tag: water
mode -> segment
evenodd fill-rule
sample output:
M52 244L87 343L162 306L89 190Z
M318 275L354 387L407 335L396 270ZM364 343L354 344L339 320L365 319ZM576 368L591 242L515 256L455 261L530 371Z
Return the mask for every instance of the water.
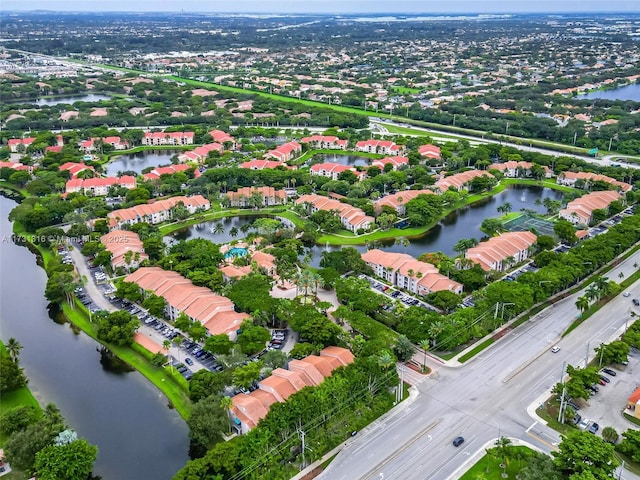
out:
M94 472L107 480L170 479L188 460L188 431L185 423L175 411L168 408L166 397L138 372L128 372L101 354L99 344L84 334L76 331L67 323L57 323L50 318L43 294L46 282L46 274L36 263L36 257L26 247L15 245L6 238L11 235L11 224L7 219L8 212L16 205L13 201L0 196L0 234L4 240L0 243L0 323L3 341L14 336L24 347L19 357L29 379L29 387L42 405L51 402L59 407L71 428L100 449Z
M257 215L243 215L234 217L227 217L198 224L174 232L169 239L181 240L185 240L197 238L203 238L211 241L217 244L222 244L241 239L247 235L240 229L244 225L251 224L256 220L265 216ZM234 226L237 230L237 234L235 237L231 235L231 231ZM217 232L216 227L219 223L223 227L221 232Z
M399 244L397 246L394 239L384 240L379 248L386 251L405 253L417 257L426 252L435 252L440 251L450 256L455 256L459 254L453 250L453 246L461 239L468 238L482 239L485 235L480 229L482 222L487 218L499 217L503 214L497 212L497 208L507 202L511 203L513 212L526 208L541 213L545 211L544 205L538 206L534 203L538 198L542 199L549 197L555 200L562 200L562 192L546 188L526 186L512 186L494 196L458 210L448 215L434 228L421 237L409 239L410 243L406 248ZM310 251L312 258L310 264L315 267L319 266L322 253L326 250L332 251L341 247L315 245ZM366 245L357 245L353 247L362 252L366 251Z
M511 186L500 193L452 213L446 217L435 227L421 237L409 239L410 243L406 248L401 245L394 245L394 238L381 242L381 250L410 254L415 257L427 252L441 251L450 256L456 256L453 247L461 238L475 238L479 240L486 235L479 229L484 219L502 216L496 209L508 201L511 205L512 211L517 212L524 208L540 213L546 211L543 205L535 205L536 198L542 200L549 197L555 200L562 200L562 192L552 189L530 186ZM244 236L240 229L242 225L253 222L259 216L237 216L208 222L188 227L172 235L177 240L184 240L192 238L205 238L216 243L225 243L235 239L228 233L234 225L239 232L235 240ZM338 246L317 245L307 250L311 257L309 264L318 268L322 253L326 250L333 251L342 248ZM225 230L221 233L212 233L211 229L218 223L222 223ZM366 245L354 245L353 247L362 252L366 251Z
M323 162L336 163L348 166L368 166L374 160L369 158L354 155L338 154L317 154L319 155L314 155L313 159L314 163L325 163Z
M609 90L599 90L576 96L577 99L595 99L618 100L631 100L640 102L640 84L635 83Z
M42 98L38 99L35 103L40 106L49 106L61 104L72 104L79 101L86 102L98 102L104 100L108 100L112 98L108 95L94 94L86 94L88 95L62 97L48 98Z
M106 172L107 176L116 176L118 172L133 171L140 174L144 168L151 167L155 167L169 165L171 164L171 157L179 152L176 150L146 150L144 151L122 155L116 157L106 165Z

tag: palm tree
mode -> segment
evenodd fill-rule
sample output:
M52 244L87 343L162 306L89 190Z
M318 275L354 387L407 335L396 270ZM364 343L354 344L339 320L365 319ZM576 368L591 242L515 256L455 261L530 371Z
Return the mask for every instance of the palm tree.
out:
M20 352L24 347L14 338L10 337L5 345L5 347L11 359L17 363Z
M427 351L430 347L430 340L428 339L424 339L420 341L419 345L421 349L423 349L424 356L423 359L423 372L426 371L426 367Z
M235 238L239 233L238 228L236 228L235 226L231 228L229 232L230 235Z
M593 283L596 287L598 291L598 298L605 296L609 293L610 289L610 283L608 279L600 276L595 279Z
M510 446L512 445L512 441L509 438L502 436L496 440L495 444L497 448L501 451L503 459L503 463L505 463L506 459L509 455L510 451Z
M402 245L404 248L405 253L406 251L406 250L410 243L410 241L405 237L399 236L401 237L397 237L394 242L394 245Z
M377 357L377 361L379 366L384 370L387 370L392 367L395 363L395 361L391 353L385 350Z
M586 296L582 296L577 299L577 300L575 304L582 314L588 309L590 305L589 300Z
M168 353L172 344L171 345L171 341L167 339L165 339L162 344L162 348L165 353L165 355L168 355ZM172 373L173 371L173 364L174 363L170 362L170 366Z
M229 433L231 433L231 416L230 411L233 405L233 402L231 398L226 396L223 396L220 401L220 406L227 414L229 425Z
M245 234L252 228L252 225L249 223L246 223L242 225L241 224L240 231Z
M592 283L585 291L585 296L590 300L594 300L599 299L600 295L600 293L595 283Z
M212 229L212 233L216 234L220 234L224 232L224 227L222 223L220 222L219 222L215 224L215 225Z

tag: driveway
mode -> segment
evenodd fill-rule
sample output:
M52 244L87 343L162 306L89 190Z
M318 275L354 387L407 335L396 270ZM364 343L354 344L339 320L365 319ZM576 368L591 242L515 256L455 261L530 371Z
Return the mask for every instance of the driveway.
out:
M629 364L625 367L609 367L618 374L614 376L603 374L612 381L604 386L598 384L599 392L589 399L586 407L581 408L578 412L581 416L599 424L601 432L604 427L611 426L620 434L629 428L636 428L638 427L622 416L622 412L626 406L628 397L637 387L640 382L640 352L636 351L629 356Z
M77 273L82 279L86 281L84 287L87 293L95 305L100 309L112 312L118 310L104 296L97 285L94 277L89 268L86 260L77 247L73 247L70 251L70 255L76 268Z

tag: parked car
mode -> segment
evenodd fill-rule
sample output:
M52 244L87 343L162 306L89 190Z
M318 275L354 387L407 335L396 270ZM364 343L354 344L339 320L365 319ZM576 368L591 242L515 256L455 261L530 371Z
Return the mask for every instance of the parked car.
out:
M185 359L185 363L190 366L193 366L194 363L192 359L188 357L186 358Z
M595 393L596 393L600 390L599 389L595 384L590 384L592 385L587 386L588 389Z
M607 374L614 377L618 374L613 370L608 368L604 368L602 371Z
M609 378L605 376L601 376L600 378L601 382L610 383L610 379Z
M572 421L574 425L578 425L582 419L581 415L577 414L576 413Z
M583 418L577 425L580 430L586 430L590 422L588 419L584 418Z
M640 300L636 298L635 297L632 301L635 306L640 306Z
M591 425L588 429L589 432L593 434L597 434L596 433L599 429L599 425L595 422L591 424Z

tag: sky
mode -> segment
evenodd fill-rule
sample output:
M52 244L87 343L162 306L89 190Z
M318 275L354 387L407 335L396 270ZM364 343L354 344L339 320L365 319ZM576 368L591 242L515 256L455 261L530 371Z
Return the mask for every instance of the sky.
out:
M166 12L170 11L201 12L274 13L454 13L543 13L596 12L640 12L640 0L448 0L300 0L112 0L55 0L2 0L2 10L13 10L102 11L145 11Z

